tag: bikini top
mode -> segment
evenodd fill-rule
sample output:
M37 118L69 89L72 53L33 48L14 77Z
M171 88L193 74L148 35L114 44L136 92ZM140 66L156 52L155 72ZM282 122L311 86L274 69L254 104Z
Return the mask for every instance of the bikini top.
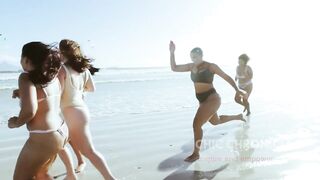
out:
M42 89L45 95L45 97L37 99L38 103L39 103L50 98L55 97L61 96L61 89L62 91L61 85L59 81L56 80L59 78L55 77L52 81L48 83L46 87L42 87L38 88L38 87L35 89L40 90L41 88L41 91ZM51 95L48 95L46 88L52 84L56 83L57 81L59 88L59 93ZM26 72L22 72L28 74L28 72L24 71Z
M191 80L195 83L206 83L211 84L213 82L213 78L214 74L208 69L204 69L206 70L199 71L195 73L192 70L191 73Z
M58 83L59 89L59 93L50 95L48 95L46 88L48 87L43 87L41 88L43 91L45 95L45 97L41 98L38 99L38 103L39 103L50 98L55 97L60 97L61 95L61 85L59 81L57 81L57 76L53 81L49 82L48 86L56 82Z

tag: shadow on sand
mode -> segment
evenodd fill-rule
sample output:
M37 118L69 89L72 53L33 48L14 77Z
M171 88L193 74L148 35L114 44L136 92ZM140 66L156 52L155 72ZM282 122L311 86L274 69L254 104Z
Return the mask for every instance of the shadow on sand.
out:
M166 180L200 180L205 179L210 180L214 178L218 173L222 171L228 167L228 164L226 164L214 170L208 171L198 171L186 170L186 168L183 168L179 169L171 174L165 178L163 179Z

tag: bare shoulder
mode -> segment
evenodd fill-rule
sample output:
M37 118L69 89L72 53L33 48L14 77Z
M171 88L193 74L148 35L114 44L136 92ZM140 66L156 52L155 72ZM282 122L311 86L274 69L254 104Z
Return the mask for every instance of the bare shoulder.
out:
M19 80L18 81L19 83L19 87L34 86L34 85L30 79L28 73L21 73L19 76Z
M216 64L214 63L211 63L207 62L209 68L212 69L216 69L220 67Z
M19 82L25 81L24 82L30 81L28 74L29 73L21 73L19 76Z

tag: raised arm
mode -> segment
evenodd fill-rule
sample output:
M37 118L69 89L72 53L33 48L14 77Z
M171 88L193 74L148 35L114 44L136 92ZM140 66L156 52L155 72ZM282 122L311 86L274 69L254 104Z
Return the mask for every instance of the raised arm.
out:
M211 64L210 66L210 70L211 72L216 74L222 78L226 81L234 88L237 93L240 92L234 80L222 70L221 70L219 66L215 64Z
M191 63L186 64L182 65L176 65L175 58L175 53L174 55L175 49L175 45L171 40L170 42L169 48L170 52L170 58L171 70L175 72L184 72L191 71L192 67L193 64Z
M22 73L19 78L19 93L21 105L21 109L18 117L11 117L9 120L8 124L9 128L14 128L19 127L27 123L31 120L33 119L36 114L38 107L37 98L37 94L36 89L32 82L30 81L28 76L26 73Z

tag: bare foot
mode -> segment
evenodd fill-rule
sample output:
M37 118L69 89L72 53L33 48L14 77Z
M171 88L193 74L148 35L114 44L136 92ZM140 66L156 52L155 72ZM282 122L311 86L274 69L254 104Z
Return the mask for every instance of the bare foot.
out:
M187 162L191 162L190 163L195 161L199 159L200 157L199 153L194 153L188 157L183 161Z
M239 120L244 121L242 122L246 122L246 120L244 118L242 114L237 115L239 116Z
M83 172L86 166L86 163L84 162L82 163L80 163L75 170L76 174L77 173Z

